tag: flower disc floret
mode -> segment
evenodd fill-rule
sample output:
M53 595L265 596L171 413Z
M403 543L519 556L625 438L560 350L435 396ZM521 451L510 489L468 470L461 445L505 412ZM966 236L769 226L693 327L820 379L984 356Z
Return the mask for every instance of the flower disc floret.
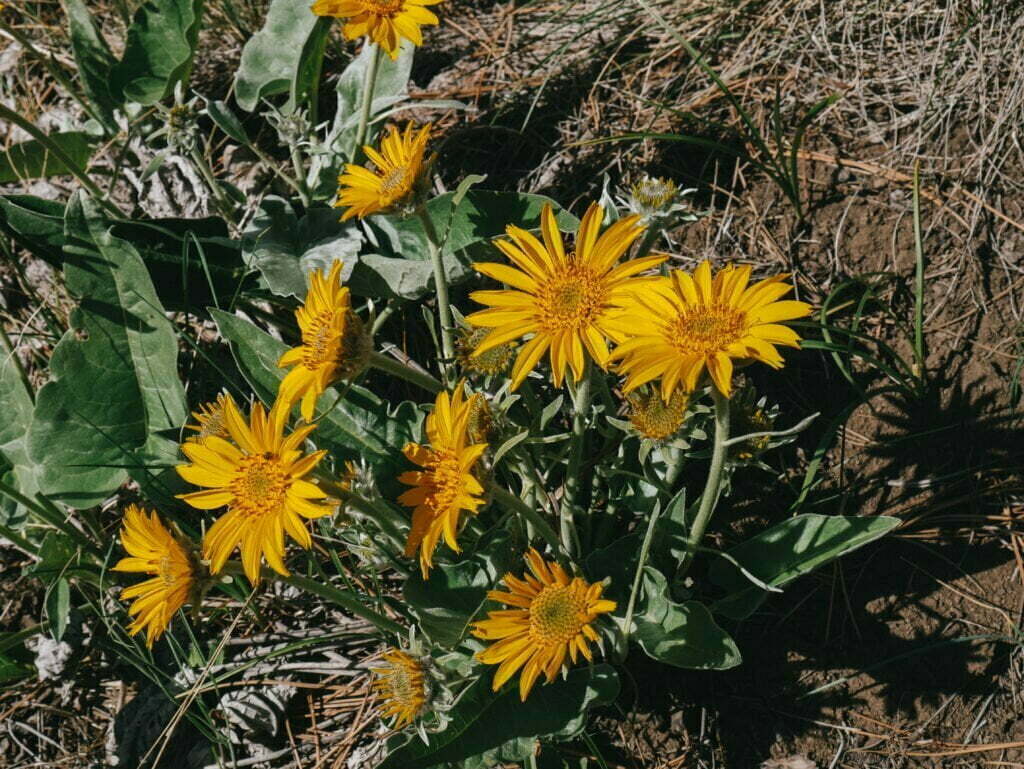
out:
M417 46L423 45L421 26L438 25L438 17L426 7L439 4L443 0L318 0L310 7L315 15L347 19L342 33L350 40L365 36L381 46L393 60L399 55L401 39L407 39Z
M114 571L150 574L151 578L122 590L121 599L133 601L128 614L134 618L128 628L130 634L135 635L145 629L149 648L166 631L174 615L192 596L197 580L197 563L191 552L191 544L182 542L163 525L155 512L144 510L133 504L127 507L121 529L121 542L129 556L122 559L113 567Z
M716 388L727 397L730 393L734 359L760 361L779 369L784 362L775 345L799 347L800 337L782 323L809 315L811 306L801 301L779 301L791 288L783 274L749 286L750 266L728 266L712 277L710 264L705 261L691 274L675 269L670 276L653 281L632 296L607 324L621 341L610 358L619 361L619 370L626 375L625 389L627 393L653 380L659 380L662 399L668 401L677 388L690 392L696 389L700 375L707 369Z
M506 239L494 243L514 266L491 262L473 264L476 271L511 286L504 290L477 291L471 295L474 300L490 307L467 316L470 324L492 330L476 347L475 358L514 340L530 338L520 349L512 371L512 390L516 389L546 353L550 359L553 383L560 387L568 367L577 383L582 379L587 355L603 368L608 364L607 338L613 336L606 322L615 308L648 279L635 277L665 260L665 256L650 256L619 263L621 257L645 230L638 216L626 217L611 225L603 234L600 230L604 214L602 206L592 203L580 223L574 250L567 252L551 205L544 205L541 216L541 240L526 230L509 226Z
M403 451L407 458L423 469L402 473L397 480L412 487L397 498L400 503L413 508L412 522L405 549L405 555L411 558L418 550L422 575L426 579L433 564L433 555L442 535L449 547L456 552L460 551L457 539L462 511L476 514L483 503L483 487L474 474L474 466L487 448L487 443L470 443L469 424L473 408L473 399L465 400L464 383L459 381L452 396L444 391L437 396L434 410L426 419L426 429L429 445L407 444Z
M498 665L492 685L495 692L519 671L519 695L524 702L540 674L544 674L550 684L568 659L575 663L580 655L589 660L593 659L590 644L599 641L599 635L592 625L599 616L615 610L617 603L602 598L603 584L591 584L578 577L570 578L559 564L546 560L532 548L525 556L529 571L521 579L507 573L503 579L507 591L489 591L488 599L513 607L508 610L490 611L487 619L473 623L473 635L481 639L495 642L476 655L481 662Z
M417 130L411 122L401 132L393 125L388 127L388 134L382 139L380 151L367 145L363 148L374 169L354 164L347 164L344 172L339 178L339 187L336 207L344 207L342 221L355 217L362 218L373 214L390 212L413 203L427 166L424 157L431 128L429 124Z
M406 652L399 649L390 649L382 655L384 665L370 669L375 675L373 688L377 697L382 717L393 719L394 729L401 729L413 722L424 709L428 699L427 679L422 665L418 660Z
M278 398L290 406L296 402L301 402L300 411L305 420L310 421L313 417L317 400L334 381L354 377L366 367L372 348L372 342L361 321L351 309L349 289L341 284L342 261L335 261L326 276L321 269L311 273L309 287L303 306L296 311L296 317L302 336L301 344L285 352L277 363L279 367L291 369L280 385Z
M247 424L232 400L225 401L224 418L230 441L211 436L202 443L186 442L180 448L192 463L176 467L181 478L205 489L178 496L194 507L205 510L227 507L226 511L208 530L203 542L203 557L210 562L211 573L218 574L236 548L240 550L245 573L253 584L259 583L263 558L278 574L289 575L284 563L285 531L304 548L312 547L311 537L304 520L325 516L335 509L335 504L322 501L328 496L318 486L304 479L324 457L324 450L306 454L299 448L314 428L314 424L301 427L286 436L284 430L290 404L279 399L268 414L258 402L253 408Z

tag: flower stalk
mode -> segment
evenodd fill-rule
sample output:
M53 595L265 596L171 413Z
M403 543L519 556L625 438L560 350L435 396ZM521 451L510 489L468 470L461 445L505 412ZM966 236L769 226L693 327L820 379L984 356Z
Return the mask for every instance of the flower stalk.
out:
M449 380L450 364L454 357L453 331L454 325L449 298L447 280L444 270L442 251L442 244L435 227L424 204L416 209L428 241L430 254L435 280L442 347L442 370L445 381Z
M357 162L361 159L363 152L362 148L366 142L380 60L380 47L367 37L366 44L370 46L369 62L364 77L361 106L356 136L355 147L353 153L353 162Z
M560 532L563 545L570 555L576 556L579 551L579 543L574 521L575 511L579 504L580 491L583 485L581 475L582 461L585 449L586 425L592 394L592 368L589 362L585 366L583 378L575 385L572 436L572 444L568 461L564 486L564 494L560 508Z
M698 510L687 540L687 550L680 565L678 579L684 577L690 566L708 525L717 503L724 469L729 435L730 403L729 398L721 393L716 386L712 386L711 390L714 401L714 413L715 429L713 441L713 451L707 479Z
M430 374L396 360L377 351L373 351L370 356L369 365L383 372L400 378L412 384L419 386L433 394L437 393L444 389L444 385Z

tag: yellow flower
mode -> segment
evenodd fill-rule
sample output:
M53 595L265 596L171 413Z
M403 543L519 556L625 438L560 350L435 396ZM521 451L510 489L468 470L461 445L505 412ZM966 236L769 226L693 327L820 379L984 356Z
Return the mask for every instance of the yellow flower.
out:
M278 362L279 367L292 367L280 385L278 396L289 407L301 399L300 412L306 421L312 420L317 399L333 381L354 376L365 367L371 351L371 342L360 320L351 309L349 288L341 286L340 274L343 264L336 260L327 275L321 269L311 273L310 284L303 306L295 312L302 336L302 343L283 354Z
M151 574L152 578L121 590L122 600L133 600L128 613L134 618L128 628L130 634L134 635L145 629L149 648L165 632L176 612L190 599L196 579L195 563L188 550L163 526L155 512L148 512L131 503L126 510L121 531L122 544L129 556L122 559L112 568L116 571Z
M690 400L690 394L682 390L676 390L667 402L663 400L659 391L651 388L645 388L628 394L627 399L630 407L629 420L636 431L645 437L654 440L663 440L675 434L681 427L685 420L687 410Z
M373 688L379 701L382 715L386 718L394 718L393 728L401 729L413 722L423 709L427 700L427 689L426 680L422 666L414 657L399 649L390 649L382 655L386 667L370 668L376 677L373 683Z
M491 307L466 317L472 325L491 328L490 334L476 346L475 356L480 357L492 349L524 336L533 335L521 348L512 371L512 390L517 388L545 353L549 354L554 385L560 386L568 365L578 383L584 374L585 349L596 363L605 368L609 354L605 339L610 334L606 322L614 307L646 280L633 277L665 260L664 256L651 256L616 264L644 229L636 215L619 220L599 236L604 209L593 203L584 215L577 234L575 251L566 253L551 205L544 205L541 218L542 242L529 232L513 226L506 228L510 240L499 240L494 243L518 269L500 263L474 263L474 269L518 290L477 291L471 295L474 300Z
M223 417L225 402L232 398L228 393L219 393L214 401L201 404L198 410L191 413L197 422L186 425L186 428L198 433L189 440L202 441L211 435L223 438L227 437L227 431L224 425L224 417Z
M375 167L375 171L356 164L346 164L345 173L339 177L339 189L336 207L347 207L342 216L342 221L355 217L363 218L374 213L387 213L402 205L409 203L414 196L425 167L424 155L431 128L429 124L416 131L410 122L402 133L393 125L388 127L388 135L382 139L380 152L369 146L364 146L364 151Z
M381 46L394 61L398 56L401 38L408 39L417 46L423 45L420 27L439 24L437 16L423 6L438 5L443 0L318 0L310 7L315 15L348 19L342 32L349 41L365 35Z
M409 443L402 449L408 459L424 469L402 473L397 480L412 487L397 499L402 504L413 508L411 527L405 549L405 557L411 557L418 549L422 575L426 579L432 566L432 558L442 533L447 544L456 552L460 552L457 535L462 510L475 514L483 503L483 488L473 474L473 467L487 447L486 443L469 444L468 428L473 401L464 399L463 384L460 380L451 398L446 391L437 395L434 411L426 418L426 431L430 446Z
M253 584L259 583L262 557L278 574L289 575L283 561L286 532L307 550L311 545L311 537L303 519L317 518L332 512L334 506L314 501L328 496L318 486L304 479L324 456L324 450L305 455L299 448L315 425L302 426L286 437L283 433L289 407L279 400L267 415L261 403L254 404L248 425L232 400L227 400L224 409L225 426L233 443L215 436L208 437L203 443L185 442L180 449L193 463L177 466L177 472L187 481L206 489L178 496L194 507L205 511L227 505L227 511L208 529L203 542L203 557L210 561L211 573L219 573L234 550L239 547L245 573Z
M490 591L487 598L517 608L489 612L488 619L474 622L473 635L484 640L497 641L475 656L484 664L499 664L492 685L495 692L520 669L519 692L524 702L541 672L551 683L569 656L574 664L580 652L588 661L593 657L588 642L598 642L599 636L591 625L599 615L616 610L616 602L600 598L604 587L601 583L590 584L578 577L570 578L558 563L546 561L532 547L525 556L530 572L520 579L506 573L503 582L510 592Z
M726 397L730 393L734 359L759 360L775 368L783 367L783 359L774 345L798 347L800 339L794 331L779 323L807 316L811 311L810 305L799 301L777 301L793 288L785 282L787 275L779 275L749 286L750 266L727 266L712 278L710 264L706 261L699 265L692 276L680 270L647 286L632 297L621 312L610 321L610 328L625 339L612 354L612 359L621 361L619 368L626 376L625 391L629 392L646 383L659 378L662 398L668 401L678 386L689 392L697 387L700 375L706 367L716 388Z

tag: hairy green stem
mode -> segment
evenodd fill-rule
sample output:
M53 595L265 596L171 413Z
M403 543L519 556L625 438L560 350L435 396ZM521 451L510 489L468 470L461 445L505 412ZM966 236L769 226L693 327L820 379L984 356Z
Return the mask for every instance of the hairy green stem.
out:
M444 385L428 373L409 366L379 352L373 351L370 356L370 365L383 372L391 374L435 394L443 390Z
M660 507L656 507L651 514L642 544L624 619L625 623L623 627L621 645L619 652L620 661L624 661L628 651L628 645L632 629L634 609L642 580L643 571L648 557L653 536L660 513Z
M678 578L681 579L685 575L693 561L696 550L702 540L718 499L725 462L729 434L730 404L728 397L720 393L715 385L711 387L714 400L714 411L715 431L713 441L713 451L707 479L698 510L687 540L687 550L679 567Z
M300 151L298 146L292 145L290 148L290 156L298 185L297 192L303 207L308 209L311 201L306 175Z
M442 366L443 378L450 385L450 364L454 357L453 333L454 325L449 297L447 280L444 270L442 254L442 243L424 204L416 209L429 244L430 256L433 267L437 296L437 302L441 336L443 361Z
M27 120L17 113L0 103L0 122L6 120L22 129L65 165L69 173L79 180L89 193L109 214L118 219L123 219L124 215L115 205L108 200L103 192L91 179L85 172L77 167L73 159L48 136Z
M579 501L580 491L583 486L581 475L582 462L585 449L587 418L590 408L592 392L592 368L588 360L580 382L576 383L574 395L573 434L564 483L564 492L560 507L560 531L563 545L571 555L577 555L579 543L574 521L574 517Z
M547 521L532 507L528 505L518 497L496 484L491 484L489 490L494 498L501 506L521 514L526 520L547 543L556 554L562 550L557 534Z
M363 85L362 98L354 152L353 162L357 162L361 159L365 142L367 137L381 53L378 45L367 38L366 45L370 45L370 60L366 70Z

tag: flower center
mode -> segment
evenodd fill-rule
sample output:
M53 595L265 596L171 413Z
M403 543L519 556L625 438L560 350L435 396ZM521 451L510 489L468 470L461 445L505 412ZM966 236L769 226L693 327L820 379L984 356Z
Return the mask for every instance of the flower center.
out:
M677 432L684 422L690 395L679 389L675 390L667 403L662 400L660 393L653 389L631 393L628 397L630 405L630 421L635 429L647 438L661 440L670 436Z
M674 182L657 178L646 178L632 187L632 193L637 202L646 209L654 211L661 209L671 202L677 195L678 189Z
M383 16L391 16L396 14L402 10L404 0L363 0L363 5L366 10L372 13Z
M340 329L335 326L335 311L325 310L317 315L312 321L310 330L303 335L304 348L303 357L303 363L309 370L316 370L326 363L331 362L337 362L340 348L338 331L344 332L344 319Z
M584 623L579 619L584 609L569 586L550 585L544 588L532 601L529 610L531 630L531 636L537 641L544 644L558 644L567 642L579 633Z
M278 513L282 506L290 483L289 477L283 472L280 461L275 455L267 453L262 455L249 455L241 459L239 471L230 487L235 497L230 507L247 516L258 517Z
M562 331L576 331L586 327L595 321L604 310L607 291L605 283L592 273L590 269L584 266L571 264L553 277L541 287L538 295L539 319L544 329L550 333Z
M745 328L745 314L728 307L700 307L688 313L679 315L669 327L670 340L682 354L698 354L703 355L720 350L739 340Z
M409 170L406 166L398 166L382 177L380 185L381 196L393 200L397 199L405 195L409 188L408 180Z
M437 514L448 511L454 504L463 486L463 479L459 459L454 452L446 450L433 450L430 474L424 485L430 486L430 495L425 503Z

